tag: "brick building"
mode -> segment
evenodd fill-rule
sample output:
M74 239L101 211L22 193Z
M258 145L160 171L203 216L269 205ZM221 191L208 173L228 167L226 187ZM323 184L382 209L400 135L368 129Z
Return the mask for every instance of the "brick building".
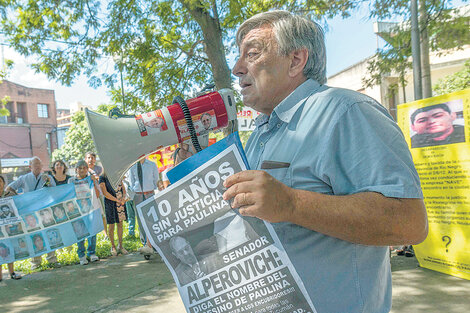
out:
M28 171L24 164L33 156L38 156L43 162L44 168L47 169L52 151L57 148L57 138L56 134L57 122L56 104L54 90L30 88L11 82L5 80L0 85L0 99L8 95L9 99L6 107L10 112L10 116L6 116L0 117L0 160L2 163L1 169L2 173L6 174L10 182L13 177Z

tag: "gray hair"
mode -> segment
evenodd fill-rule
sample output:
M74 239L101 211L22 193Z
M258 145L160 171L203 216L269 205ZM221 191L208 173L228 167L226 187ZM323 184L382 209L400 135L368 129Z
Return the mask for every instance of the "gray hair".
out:
M34 156L30 159L29 164L30 165L32 165L33 161L36 160L37 160L42 163L41 159L37 156Z
M301 16L295 15L287 11L279 10L266 12L255 15L243 23L239 28L236 35L236 42L239 47L248 32L264 25L271 25L276 39L279 46L279 55L285 56L293 51L306 48L308 52L308 59L303 71L303 73L307 78L311 78L323 85L326 81L326 51L323 31L320 25Z

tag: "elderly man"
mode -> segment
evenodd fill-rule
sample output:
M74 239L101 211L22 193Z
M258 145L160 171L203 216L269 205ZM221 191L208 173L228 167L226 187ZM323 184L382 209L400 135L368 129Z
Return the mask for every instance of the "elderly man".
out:
M232 71L239 79L244 104L262 113L256 120L256 128L246 146L247 157L252 170L234 174L225 181L224 199L233 199L233 207L238 207L242 215L255 217L271 222L308 292L318 312L388 312L391 307L391 277L388 246L406 243L418 244L427 237L427 219L418 177L403 135L384 108L371 98L350 90L331 88L325 85L326 54L323 32L318 25L302 17L283 11L274 11L256 15L243 23L237 33L240 56Z
M417 133L411 137L411 147L414 148L465 142L465 134L463 126L453 124L456 118L456 113L451 111L448 105L444 103L437 104L420 108L413 112L410 118L411 126L412 130Z
M39 157L35 156L30 160L29 167L31 172L27 174L20 176L19 178L8 185L6 191L18 192L19 189L22 189L24 193L40 189L44 187L55 186L55 182L52 177L42 172L42 163ZM55 252L51 252L47 254L47 260L51 265L55 267L59 267L61 263L58 263L56 257ZM37 256L32 259L32 264L31 269L33 270L37 268L41 265L42 256Z

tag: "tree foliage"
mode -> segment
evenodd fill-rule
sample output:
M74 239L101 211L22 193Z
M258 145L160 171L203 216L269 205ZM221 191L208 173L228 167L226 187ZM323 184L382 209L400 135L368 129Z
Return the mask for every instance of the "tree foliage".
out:
M87 123L85 119L85 115L83 111L78 111L71 118L73 123L67 131L63 146L59 149L54 150L52 154L52 161L60 159L65 161L72 165L73 165L79 160L84 159L86 152L91 151L97 152L91 136ZM98 108L96 112L103 114L107 114L108 111L115 107L115 105L109 105L102 104Z
M257 13L275 8L286 9L307 15L317 20L338 15L346 16L362 1L340 0L255 0L140 0L110 0L106 1L92 0L0 0L4 5L2 10L4 17L1 27L10 45L23 56L34 56L38 59L33 65L35 70L46 74L50 78L69 86L81 73L89 77L89 84L93 86L107 85L111 90L113 103L123 103L120 81L121 72L124 79L125 101L124 111L144 111L168 105L175 95L192 96L205 85L214 83L217 88L231 87L232 79L226 56L234 49L232 39L236 28L245 19Z
M433 86L433 90L436 95L442 95L470 88L470 61L467 61L465 64L463 69L455 73L438 80L438 82Z
M10 114L9 110L6 107L6 105L10 99L8 96L3 97L5 98L0 99L0 116L9 116ZM3 81L3 80L7 75L8 71L11 67L13 64L11 60L5 60L4 62L4 66L0 71L0 85Z
M370 18L387 19L394 17L402 17L405 21L399 24L387 34L382 34L386 40L385 46L377 52L368 64L368 76L363 79L364 87L371 87L375 85L380 84L384 76L391 74L398 75L399 78L397 84L391 86L392 90L396 90L400 84L403 88L407 83L405 78L407 70L411 69L412 65L411 56L411 49L410 18L409 1L401 0L376 0L371 2L370 7ZM439 54L449 53L449 49L460 49L465 45L470 44L470 17L458 14L457 10L451 8L453 1L437 0L419 0L425 1L427 18L420 20L420 26L421 33L425 28L428 32L430 50Z

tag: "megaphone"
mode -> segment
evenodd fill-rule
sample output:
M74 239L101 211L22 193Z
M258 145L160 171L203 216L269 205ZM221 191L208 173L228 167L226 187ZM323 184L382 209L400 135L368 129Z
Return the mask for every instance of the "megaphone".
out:
M207 143L209 131L227 127L230 121L236 121L237 116L235 100L232 89L221 89L221 90L213 92L185 101L180 97L175 98L174 104L155 111L137 115L118 118L110 118L86 109L85 114L88 125L99 156L107 176L113 187L117 186L123 176L134 163L143 157L159 149L181 142L187 142L192 139L193 146L199 145L200 141L205 138Z

